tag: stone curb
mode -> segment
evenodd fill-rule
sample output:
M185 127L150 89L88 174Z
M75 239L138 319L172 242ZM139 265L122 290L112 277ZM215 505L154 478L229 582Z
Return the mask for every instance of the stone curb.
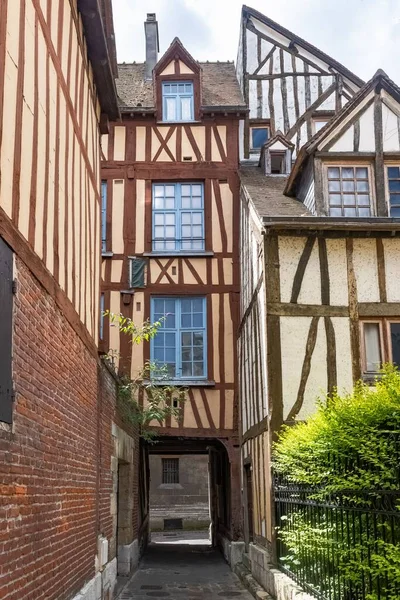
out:
M235 574L237 575L242 583L246 588L253 596L257 600L273 600L272 598L258 583L247 568L243 563L238 563L234 569Z

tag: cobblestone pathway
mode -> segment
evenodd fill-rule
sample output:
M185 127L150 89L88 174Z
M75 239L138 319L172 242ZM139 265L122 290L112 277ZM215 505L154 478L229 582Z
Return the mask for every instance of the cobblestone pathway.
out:
M231 598L239 600L253 600L252 596L245 590L238 579L231 571L218 550L214 550L207 546L204 540L199 541L201 545L195 545L189 538L179 542L171 539L171 544L153 535L153 539L161 542L150 544L138 570L127 584L120 595L118 600L149 600L154 599L179 600L222 600Z

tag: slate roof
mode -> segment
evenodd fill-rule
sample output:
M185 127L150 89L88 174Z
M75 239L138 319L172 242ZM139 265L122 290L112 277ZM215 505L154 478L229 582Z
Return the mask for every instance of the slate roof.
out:
M241 166L239 173L242 184L246 189L260 217L292 217L311 216L311 214L302 202L292 197L285 196L283 193L288 177L265 176L260 167L248 166Z
M236 107L247 109L237 80L233 62L201 62L200 65L202 69L202 107L225 107L229 108ZM140 63L118 64L119 77L116 81L120 109L154 109L153 85L152 81L144 81L144 75L145 63Z

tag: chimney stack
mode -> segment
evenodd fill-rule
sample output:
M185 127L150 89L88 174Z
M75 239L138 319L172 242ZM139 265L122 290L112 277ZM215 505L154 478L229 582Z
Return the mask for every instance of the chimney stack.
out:
M152 80L152 72L158 60L159 45L158 26L155 13L148 13L147 18L144 24L145 29L146 51L145 74L145 80Z

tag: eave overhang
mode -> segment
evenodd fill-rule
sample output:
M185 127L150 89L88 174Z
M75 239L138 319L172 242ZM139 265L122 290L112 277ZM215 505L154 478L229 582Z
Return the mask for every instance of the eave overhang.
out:
M120 113L118 105L116 87L106 40L101 13L98 0L78 0L77 4L78 10L81 15L87 47L88 57L92 67L99 100L102 112L107 114L110 120L116 120L120 118Z
M392 236L400 235L400 218L374 217L351 219L347 217L322 217L308 216L306 217L263 217L262 222L265 232L272 231L315 231L334 231L341 232L345 235L355 232L360 233L364 232L366 236L373 235L374 232L387 232Z

